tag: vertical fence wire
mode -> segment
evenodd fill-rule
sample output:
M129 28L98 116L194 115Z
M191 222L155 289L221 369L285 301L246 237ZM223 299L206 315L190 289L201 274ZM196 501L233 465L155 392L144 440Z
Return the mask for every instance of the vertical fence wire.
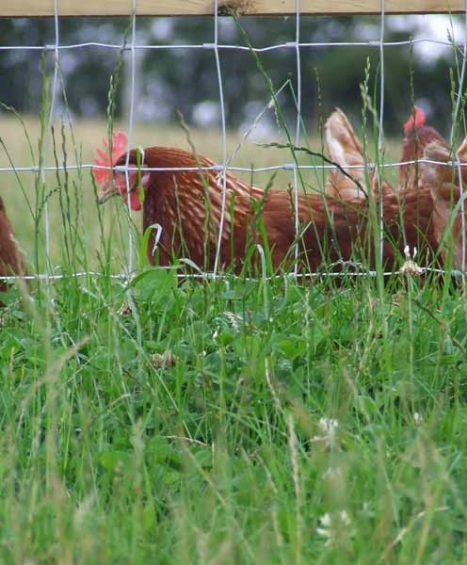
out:
M454 137L457 130L457 122L459 115L460 107L463 96L463 87L465 72L467 52L467 0L465 0L464 5L464 38L462 56L461 72L458 81L458 88L453 116L452 125L450 135L450 141L451 147L455 141ZM453 50L455 51L456 47L453 44ZM453 42L455 39L453 36Z
M467 51L467 0L464 1L464 41L462 55L462 61L460 75L458 81L458 85L456 101L450 135L450 143L452 148L455 141L455 135L457 128L461 103L463 96ZM466 280L465 276L466 266L466 227L465 206L464 191L462 175L462 169L459 155L457 155L456 165L457 169L459 192L461 206L460 210L461 218L461 266L463 287L465 287ZM455 51L455 46L452 47Z
M136 37L136 22L137 0L132 0L131 25L130 58L130 106L128 110L129 115L128 120L128 148L132 147L132 143L134 123L135 89L136 77L135 51ZM129 247L128 256L128 278L132 275L134 268L134 240L131 222L131 205L130 192L131 190L129 174L129 164L130 154L127 150L126 161L125 174L129 220L128 243Z
M213 268L214 276L216 276L219 269L221 251L226 211L227 183L227 179L226 175L227 171L227 143L226 122L225 109L224 90L219 51L219 0L215 0L214 7L214 42L213 47L215 59L217 77L219 94L221 118L222 136L222 170L221 175L222 189L221 212L219 225L219 229L214 266Z
M385 78L384 40L385 38L385 0L381 0L380 11L380 39L379 43L380 49L380 88L379 111L378 150L378 165L384 153L383 142L384 144L384 100ZM383 264L384 236L384 210L383 187L383 177L381 167L378 167L379 199L379 228L380 232L379 247L379 254L382 266Z
M44 224L45 234L46 256L45 280L48 282L51 265L50 260L50 226L49 199L46 190L46 171L44 164L48 156L50 146L51 130L51 126L53 121L55 110L57 91L59 67L59 48L60 44L59 21L59 0L54 0L54 34L53 57L53 74L50 97L50 106L46 121L45 136L41 148L42 153L39 158L39 176L44 192Z
M295 27L296 70L297 74L296 89L297 87L296 100L296 113L295 145L298 147L300 143L302 104L302 80L301 67L300 44L300 0L296 0ZM294 269L294 275L298 275L299 263L299 229L300 225L299 212L299 201L298 197L299 183L297 165L296 160L294 160L293 178L294 200L294 211L295 231L296 241L294 253L295 254Z

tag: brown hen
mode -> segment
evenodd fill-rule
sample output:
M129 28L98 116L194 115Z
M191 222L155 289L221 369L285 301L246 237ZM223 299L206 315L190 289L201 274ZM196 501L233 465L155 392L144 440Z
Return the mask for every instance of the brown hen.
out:
M294 198L289 191L277 190L265 191L228 172L225 173L226 197L222 222L223 196L223 181L221 168L207 157L197 156L178 148L153 147L110 156L107 161L118 169L104 176L101 169L95 170L96 177L101 185L101 202L116 194L120 194L133 210L143 209L143 230L152 229L148 249L148 259L152 264L169 265L181 258L188 258L202 269L208 271L214 269L220 229L222 235L219 250L219 267L241 271L253 243L259 243L270 249L273 268L289 267L294 258L297 244L301 270L317 271L324 262L330 263L363 260L374 266L374 252L373 231L368 229L369 206L365 198L337 198L324 194L298 194L299 238L296 237ZM406 210L402 210L399 200L394 195L384 201L385 237L383 247L383 260L388 269L396 266L406 244L418 245L418 232L426 233L426 226L418 224L411 213L414 208L413 196L409 195L405 198ZM401 213L406 228L405 238L398 226ZM128 174L128 190L124 166L128 160L130 167ZM103 168L106 159L102 158L95 163Z
M298 244L298 256L303 269L316 271L326 258L332 262L351 260L357 245L362 243L367 210L364 203L336 203L333 199L320 195L299 193L298 198L299 239L296 235L294 199L289 191L271 190L267 192L226 171L225 175L226 197L224 207L224 218L221 222L223 203L223 181L221 168L206 157L192 154L179 148L151 147L141 153L137 150L129 151L129 165L133 168L128 172L130 205L133 210L143 209L143 230L153 227L148 248L148 259L153 264L168 265L180 258L188 258L205 271L213 270L218 245L219 229L223 227L219 253L219 267L241 271L252 244L259 243L270 250L273 267L288 266L295 258L294 244ZM101 203L114 194L120 194L127 203L128 199L125 172L116 171L113 176L98 174L98 182L102 185ZM111 158L116 167L125 165L128 157L126 153ZM103 167L105 158L95 162Z

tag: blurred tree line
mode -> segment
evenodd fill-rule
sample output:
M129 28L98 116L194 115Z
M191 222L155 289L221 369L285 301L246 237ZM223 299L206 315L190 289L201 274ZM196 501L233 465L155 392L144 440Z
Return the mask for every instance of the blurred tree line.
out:
M219 84L214 49L214 22L212 18L138 18L135 44L149 47L135 50L135 118L147 121L173 121L179 109L188 123L207 126L220 124ZM360 115L362 106L360 90L368 63L370 94L378 101L380 80L379 17L303 17L300 24L300 42L320 44L300 48L302 114L305 125L315 124L338 105L351 115ZM268 83L261 69L266 72L276 90L284 86L279 98L284 114L294 123L297 92L297 54L294 44L296 33L296 18L243 18L236 22L231 18L223 17L219 19L218 42L225 45L263 48L285 44L282 48L260 51L256 59L248 49L220 48L219 53L226 118L229 127L247 126L266 106L270 98ZM127 115L131 94L131 52L91 45L95 42L121 45L130 39L128 19L61 18L59 22L60 46L78 46L59 50L61 84L66 94L66 103L73 115L87 117L104 116L108 101L109 80L120 56L124 59L123 74L119 89L117 110L120 115ZM421 103L432 116L432 122L445 131L449 128L452 103L451 75L457 78L459 61L454 48L427 43L388 47L384 48L385 106L385 127L387 132L398 132L414 101ZM53 18L0 20L0 34L3 48L0 52L0 101L22 112L37 113L40 107L43 78L41 61L45 56L50 70L53 61L55 37ZM445 40L448 36L447 19L436 16L422 16L402 19L388 16L386 20L385 41L405 41L434 26L419 18L437 18ZM371 46L325 46L329 42L373 42ZM34 46L36 50L24 50L21 46ZM264 120L275 120L272 111ZM58 99L63 108L64 99L59 95Z

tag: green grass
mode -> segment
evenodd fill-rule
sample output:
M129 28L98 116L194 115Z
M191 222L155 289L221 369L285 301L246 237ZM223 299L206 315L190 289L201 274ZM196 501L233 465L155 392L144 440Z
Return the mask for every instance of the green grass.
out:
M172 272L154 271L134 282L133 297L137 305L133 313L120 310L127 302L127 294L121 285L104 278L54 283L49 298L40 293L22 307L14 299L2 316L0 411L0 560L4 563L107 563L209 563L343 563L460 563L466 560L466 427L467 327L465 301L457 289L446 291L439 281L410 280L388 284L381 303L372 280L343 281L337 286L328 280L302 285L281 280L267 283L234 279L178 285Z
M67 271L98 266L105 276L33 284L31 301L13 288L0 315L0 563L459 563L467 561L467 433L467 307L463 291L447 279L394 278L378 291L375 279L323 279L301 284L291 279L255 281L227 277L218 281L178 283L172 271L151 270L133 281L131 289L108 275L124 266L128 224L121 202L97 209L89 172L68 179L69 192L55 193L54 173L49 174L52 265ZM29 218L18 182L0 186L22 246L34 257L34 217ZM89 162L106 129L104 123L78 125L75 132L79 161ZM184 145L183 132L169 129L154 134L149 128L137 131L138 143ZM16 123L1 134L17 165L25 164L25 149ZM194 140L200 151L219 159L218 137L194 131ZM272 151L246 149L238 163L268 164ZM28 173L20 176L27 196L34 202L34 184ZM34 123L26 124L34 140Z

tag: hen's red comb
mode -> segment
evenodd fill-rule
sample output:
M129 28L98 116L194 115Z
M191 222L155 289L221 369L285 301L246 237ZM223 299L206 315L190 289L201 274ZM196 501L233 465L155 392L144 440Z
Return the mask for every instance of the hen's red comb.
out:
M405 134L409 134L413 129L417 129L424 126L426 122L426 114L420 107L416 106L414 108L414 114L412 114L404 125L403 128Z
M103 141L105 149L97 149L98 156L95 160L95 165L104 167L105 166L110 167L116 164L118 160L127 150L128 141L127 136L124 132L114 132L112 136L112 141L111 156L109 149L109 143L108 139L104 138ZM101 185L107 182L110 182L112 175L112 171L110 170L98 168L94 168L93 173L97 183Z

